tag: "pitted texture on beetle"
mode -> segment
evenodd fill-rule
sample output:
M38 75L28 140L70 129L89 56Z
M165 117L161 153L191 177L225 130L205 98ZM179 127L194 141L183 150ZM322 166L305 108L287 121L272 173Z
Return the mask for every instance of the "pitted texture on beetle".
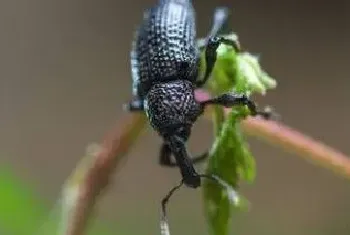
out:
M195 122L202 111L202 107L195 99L192 82L184 80L178 80L167 83L161 83L154 85L148 93L146 98L147 101L145 106L145 110L148 117L153 128L161 132L171 126L191 126Z
M153 84L160 82L165 82L180 79L188 80L194 82L197 78L199 59L199 55L196 43L195 15L193 7L190 1L186 0L174 0L170 1L162 1L157 5L149 10L145 13L143 22L136 34L133 50L131 54L132 58L133 86L134 94L142 97L146 94Z

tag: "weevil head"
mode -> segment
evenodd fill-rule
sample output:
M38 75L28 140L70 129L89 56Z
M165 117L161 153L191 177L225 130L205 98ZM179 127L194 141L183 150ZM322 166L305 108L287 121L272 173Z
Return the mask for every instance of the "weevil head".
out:
M154 84L146 96L145 105L145 110L151 125L162 137L167 138L171 136L176 136L180 138L185 142L189 137L193 123L197 120L198 116L202 113L202 106L195 100L193 84L189 81L185 80L177 80L168 82Z

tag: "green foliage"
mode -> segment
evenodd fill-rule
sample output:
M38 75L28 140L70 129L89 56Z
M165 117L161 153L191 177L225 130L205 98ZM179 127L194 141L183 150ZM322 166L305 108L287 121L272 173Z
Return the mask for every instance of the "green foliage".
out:
M7 234L24 235L32 234L38 228L39 224L43 219L45 215L45 209L43 205L36 196L31 188L20 180L13 172L9 166L2 165L0 169L0 183L1 187L0 200L0 231L4 230Z
M0 183L1 187L0 200L0 234L23 235L56 235L58 228L60 216L60 206L59 202L54 208L49 209L46 202L38 195L30 184L17 176L11 166L2 164L0 168ZM102 235L117 234L111 228L116 227L97 220L89 230L88 235ZM116 230L121 234L126 234L120 232L120 230Z
M255 162L248 145L240 129L240 120L244 119L250 113L246 107L234 107L225 119L223 107L215 107L214 115L215 139L214 143L210 152L206 173L216 175L225 181L237 191L240 179L249 182L253 182L256 174L255 166ZM207 88L214 96L226 92L235 92L244 93L249 96L255 93L265 94L267 89L271 89L276 87L276 82L271 78L260 67L257 57L245 52L236 53L231 47L221 45L218 50L218 58L211 78L208 83ZM247 208L247 200L240 196L237 204L233 205L224 188L220 187L212 182L206 181L203 188L205 210L210 229L211 234L216 235L227 235L229 231L229 222L234 208ZM237 37L234 33L225 37Z

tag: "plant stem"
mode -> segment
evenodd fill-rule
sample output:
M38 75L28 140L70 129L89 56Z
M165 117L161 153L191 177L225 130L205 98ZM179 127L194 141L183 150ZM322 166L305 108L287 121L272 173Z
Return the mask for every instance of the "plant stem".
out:
M126 154L131 148L144 128L146 121L144 114L134 113L129 113L123 120L118 123L114 129L107 134L97 153L85 157L78 165L76 169L68 180L63 190L63 202L62 209L63 213L61 222L62 226L60 235L81 235L85 234L88 220L91 216L93 207L97 201L98 197L102 191L105 191L109 185L110 176L115 172L115 168L120 165Z
M259 120L253 118L249 118L242 123L243 129L249 135L258 137L260 139L265 141L270 144L283 149L305 159L306 160L329 169L334 171L335 174L340 175L350 180L350 158L341 152L326 145L281 123L269 121Z
M143 114L137 113L128 113L124 119L118 123L115 128L108 133L97 152L82 159L69 179L63 189L62 224L60 235L83 235L86 230L88 220L92 214L92 210L96 203L99 195L108 188L110 176L120 164L144 128L146 123L146 118ZM254 118L248 118L242 122L243 130L248 134L259 138L275 146L279 146L285 150L293 152L307 160L317 163L327 168L334 170L335 173L350 179L350 158L338 151L319 142L280 123L272 121L266 121ZM199 90L195 92L198 100L207 100L210 96L204 91ZM208 108L205 113L206 118L212 118L212 108Z

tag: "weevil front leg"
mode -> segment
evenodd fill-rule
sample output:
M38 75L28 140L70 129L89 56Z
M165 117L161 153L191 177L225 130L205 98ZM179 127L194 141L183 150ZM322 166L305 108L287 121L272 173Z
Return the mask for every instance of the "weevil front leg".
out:
M199 80L196 82L196 86L200 88L201 87L206 83L210 76L214 67L215 63L217 59L217 51L218 47L222 44L226 45L231 46L237 51L240 51L239 45L236 41L231 39L227 39L223 37L213 37L208 40L207 46L206 44L205 54L206 68L205 73L203 79Z
M172 162L171 157L172 153L170 147L166 144L164 142L160 148L159 161L160 166L169 167L173 168L174 167L178 167L178 165L176 162ZM194 164L196 164L204 161L208 156L208 152L206 152L198 156L190 158L190 161Z
M221 105L226 107L230 107L238 105L247 105L247 106L250 111L252 116L261 116L265 119L269 119L271 118L273 113L270 111L261 111L257 110L256 104L245 95L243 94L226 93L214 98L201 102L201 105L205 106L211 104L217 105Z

